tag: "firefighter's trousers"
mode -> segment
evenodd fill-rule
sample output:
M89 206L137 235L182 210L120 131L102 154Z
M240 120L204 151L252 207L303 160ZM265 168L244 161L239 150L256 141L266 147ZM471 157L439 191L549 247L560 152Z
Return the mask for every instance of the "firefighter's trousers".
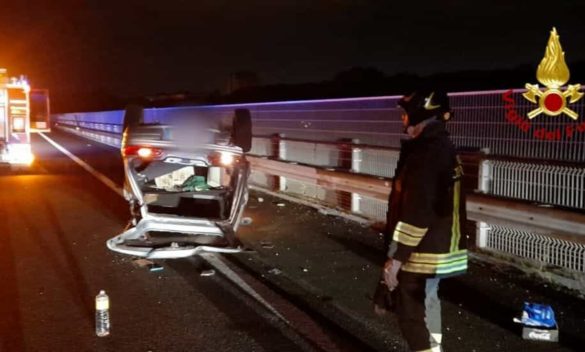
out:
M396 296L397 300L397 305L396 309L398 316L400 329L409 346L412 351L442 351L441 346L442 335L441 328L441 308L438 296L439 278L426 278L419 275L415 275L408 273L400 272L398 278L399 284L397 288L398 292Z

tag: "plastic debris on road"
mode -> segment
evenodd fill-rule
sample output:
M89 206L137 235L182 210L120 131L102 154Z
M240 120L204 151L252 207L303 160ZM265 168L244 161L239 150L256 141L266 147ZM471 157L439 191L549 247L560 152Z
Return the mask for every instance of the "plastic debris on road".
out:
M537 327L552 328L556 326L556 321L554 312L551 306L543 304L524 302L524 307L521 318L514 318L514 321L518 323L522 323L523 325L533 327Z
M215 270L213 269L209 269L201 271L200 276L205 277L207 277L215 275Z
M155 263L151 264L149 264L148 267L150 272L156 272L164 270L165 269L161 266Z
M276 205L279 207L284 207L285 205L285 203L277 203Z
M336 215L336 211L332 209L328 208L319 208L318 211L320 214L328 216L332 216Z
M252 218L248 217L244 217L244 219L243 217L240 223L241 225L246 226L252 224L253 221Z
M260 241L260 244L262 248L270 249L275 247L274 246L270 241L262 240L264 241Z
M522 333L522 338L526 340L544 341L551 342L558 342L559 338L559 330L556 321L554 311L550 305L525 302L521 318L513 318L514 322L523 324Z
M281 270L277 268L272 268L274 269L271 269L267 272L274 275L278 275L282 273L282 271Z
M258 197L257 200L260 204L261 203L265 201L264 200L262 197Z

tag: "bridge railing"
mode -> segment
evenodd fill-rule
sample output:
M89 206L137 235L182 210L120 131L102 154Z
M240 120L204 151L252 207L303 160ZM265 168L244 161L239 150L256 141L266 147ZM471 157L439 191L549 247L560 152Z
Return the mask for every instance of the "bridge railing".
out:
M451 98L456 117L448 125L455 143L464 150L474 150L467 162L468 184L480 194L505 199L507 203L492 204L488 198L475 198L471 216L477 221L477 231L472 235L479 250L517 257L519 247L542 243L542 236L553 239L552 243L559 256L525 256L525 260L536 261L541 265L553 265L572 271L578 268L583 273L585 257L578 254L585 250L585 236L577 229L585 227L581 211L584 207L585 179L585 133L575 133L571 140L540 140L524 132L507 120L506 109L502 101L505 91L453 94ZM397 97L379 97L334 100L187 107L146 110L145 118L151 122L163 122L169 114L208 114L212 116L228 116L236 108L244 107L251 110L255 135L251 152L254 171L251 181L262 188L327 205L372 221L385 221L387 207L386 201L398 154L398 148L402 134L398 111L394 108ZM54 121L74 132L113 145L119 145L123 111L54 115ZM559 223L543 214L540 221L530 214L542 209L542 204L567 209L560 216L568 222ZM536 121L531 128L546 128L550 130L561 126L560 121L549 118ZM534 107L522 101L518 91L511 95L519 103L514 107L520 115ZM515 201L530 205L513 219L507 218L506 207L519 208ZM576 103L572 108L582 114L583 106ZM492 216L484 209L492 209Z

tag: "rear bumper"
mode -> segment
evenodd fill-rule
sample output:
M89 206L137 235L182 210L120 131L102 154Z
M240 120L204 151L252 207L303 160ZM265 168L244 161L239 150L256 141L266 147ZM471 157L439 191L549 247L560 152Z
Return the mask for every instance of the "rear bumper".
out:
M200 245L200 246L170 247L157 248L128 246L116 244L109 240L107 243L109 249L118 253L140 257L144 257L150 259L174 259L190 257L205 252L228 253L239 253L243 251L240 247L236 248L223 248Z
M204 252L237 253L242 251L241 247L219 246L212 246L204 244L189 243L190 237L201 236L216 238L220 240L226 237L223 231L215 223L205 220L187 220L158 217L152 217L147 219L143 219L134 227L127 230L121 234L107 241L107 247L111 250L123 254L152 259L162 259L183 258L192 256ZM162 243L153 244L148 235L149 232L161 232L174 233L185 240L183 241L179 240Z

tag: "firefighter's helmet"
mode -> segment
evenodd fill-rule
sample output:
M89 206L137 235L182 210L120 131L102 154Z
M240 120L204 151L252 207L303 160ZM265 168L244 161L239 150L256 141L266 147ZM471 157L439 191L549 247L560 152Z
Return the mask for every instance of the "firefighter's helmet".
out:
M413 126L425 120L433 118L446 122L451 118L452 114L450 110L449 98L445 92L437 89L421 89L403 97L398 102L398 106L402 107L408 116L408 125Z

